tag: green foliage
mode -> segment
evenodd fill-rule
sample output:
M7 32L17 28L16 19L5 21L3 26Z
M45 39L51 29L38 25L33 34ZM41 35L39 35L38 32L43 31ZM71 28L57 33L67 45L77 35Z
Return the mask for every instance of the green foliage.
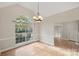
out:
M20 16L16 18L16 22L19 23L31 23L32 19L29 17L24 16Z

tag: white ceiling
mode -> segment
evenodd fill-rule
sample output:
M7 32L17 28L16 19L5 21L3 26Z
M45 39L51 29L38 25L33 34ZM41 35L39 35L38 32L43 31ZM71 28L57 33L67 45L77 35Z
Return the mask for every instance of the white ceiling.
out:
M42 17L47 17L61 12L69 10L75 8L79 7L79 2L40 2L39 4L40 8L39 6L40 11L40 15L44 16ZM30 9L36 13L37 9L37 3L35 2L21 2L23 3L19 2L21 3L17 2L15 3L11 2L13 3L9 2L4 2L6 3L0 2L0 8L12 5L17 4L18 4L26 8Z

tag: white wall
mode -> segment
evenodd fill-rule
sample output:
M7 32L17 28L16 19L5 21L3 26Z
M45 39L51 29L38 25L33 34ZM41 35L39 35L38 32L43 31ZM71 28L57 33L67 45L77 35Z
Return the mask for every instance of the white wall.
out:
M11 22L16 19L16 17L23 15L26 16L32 17L34 14L32 11L26 8L21 7L23 6L17 5L13 5L3 8L0 9L0 49L3 50L7 49L8 48L16 46L15 45L15 26L14 22ZM34 37L34 38L38 38L37 37L35 34ZM36 33L37 33L37 32L35 29ZM35 28L36 28L36 27L35 26ZM35 40L36 40L37 39L35 39Z
M62 33L64 34L61 36L67 40L72 40L78 42L79 42L79 38L78 25L78 21L71 21L73 22L68 22L64 23L63 28L63 32Z
M40 30L41 34L41 41L50 45L53 45L54 40L53 42L54 33L54 29L53 26L54 26L52 22L49 21L51 20L46 19L42 21L41 24L41 32Z
M76 8L66 11L53 15L52 15L47 18L51 21L49 22L58 23L67 22L77 20L79 20L79 7L77 8Z

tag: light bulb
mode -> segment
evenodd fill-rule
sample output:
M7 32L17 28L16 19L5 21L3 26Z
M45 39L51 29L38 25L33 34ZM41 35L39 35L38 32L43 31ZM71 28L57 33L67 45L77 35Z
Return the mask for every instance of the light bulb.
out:
M37 19L37 17L35 16L33 16L33 19Z
M39 22L43 20L43 17L41 16L33 16L33 18L34 20Z
M42 16L38 16L39 19L42 20L43 20L43 17Z

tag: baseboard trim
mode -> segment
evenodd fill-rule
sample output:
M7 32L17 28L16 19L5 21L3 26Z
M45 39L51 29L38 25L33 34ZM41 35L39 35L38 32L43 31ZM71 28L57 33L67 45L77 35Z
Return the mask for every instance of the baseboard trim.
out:
M0 51L1 53L14 49L27 45L31 44L32 43L39 42L45 44L49 46L55 46L53 44L49 44L45 42L37 40L36 40L34 41L33 41L29 43L24 44L20 46L16 46L16 45L13 47L9 47L11 48L4 49Z
M55 46L53 44L49 44L45 42L41 41L39 42L45 44L49 46Z
M38 42L38 40L34 41L33 41L29 43L24 44L20 46L16 46L12 47L6 49L0 50L1 53L14 49L27 45L31 44L32 43Z

